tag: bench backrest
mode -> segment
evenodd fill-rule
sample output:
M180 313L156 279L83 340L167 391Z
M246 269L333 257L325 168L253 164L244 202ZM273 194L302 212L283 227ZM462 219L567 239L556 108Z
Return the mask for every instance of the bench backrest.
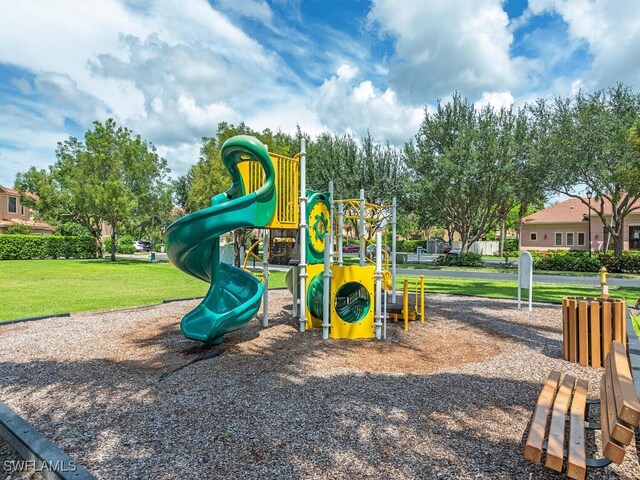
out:
M605 372L601 379L600 391L601 407L601 420L603 455L616 463L621 463L624 457L626 447L633 439L634 428L640 423L640 403L634 387L624 344L613 340L611 349L605 361Z

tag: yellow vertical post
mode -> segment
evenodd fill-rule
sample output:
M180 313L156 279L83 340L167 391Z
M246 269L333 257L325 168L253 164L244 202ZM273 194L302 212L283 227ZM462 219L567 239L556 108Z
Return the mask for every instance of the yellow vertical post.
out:
M408 283L408 279L406 278L404 279L403 300L403 310L404 326L404 330L407 331L409 330L409 306Z
M424 291L424 275L420 275L420 313L421 317L420 322L424 324L425 318L425 312Z

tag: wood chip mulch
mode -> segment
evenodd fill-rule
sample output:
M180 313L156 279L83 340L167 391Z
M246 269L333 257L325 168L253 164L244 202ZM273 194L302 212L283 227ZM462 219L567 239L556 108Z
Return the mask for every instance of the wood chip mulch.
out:
M245 479L426 479L562 478L524 460L522 453L531 414L543 382L552 368L590 380L590 397L598 397L598 379L603 372L562 361L561 307L535 303L533 311L517 310L513 301L429 294L426 324L412 322L408 333L389 321L387 342L334 340L322 341L320 329L300 334L292 314L291 298L286 291L272 291L270 295L270 328L262 329L258 320L225 338L223 355L194 363L159 381L161 376L212 350L184 338L179 331L179 319L197 303L190 301L138 309L79 315L0 327L0 398L100 479L240 478ZM590 471L589 478L640 478L638 453L632 444L622 465ZM590 450L600 446L599 434L587 433ZM0 466L6 452L0 447Z

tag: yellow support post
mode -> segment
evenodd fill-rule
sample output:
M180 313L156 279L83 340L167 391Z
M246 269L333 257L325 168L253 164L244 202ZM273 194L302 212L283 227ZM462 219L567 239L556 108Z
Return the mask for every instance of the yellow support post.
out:
M403 310L404 326L404 330L407 331L409 330L409 307L408 284L408 279L406 278L404 279L403 298Z
M421 275L420 278L420 314L421 318L420 322L424 324L425 318L425 313L424 292L424 275Z

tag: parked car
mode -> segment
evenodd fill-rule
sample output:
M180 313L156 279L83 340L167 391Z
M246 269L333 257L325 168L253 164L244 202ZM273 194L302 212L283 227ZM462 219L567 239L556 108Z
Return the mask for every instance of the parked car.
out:
M460 254L461 254L461 249L450 249L449 252L446 253L448 257L449 256L456 256Z
M452 249L450 244L444 244L443 246L443 250L441 251L446 254L450 252L451 250Z
M342 248L343 253L355 253L359 252L359 245L355 244L344 244Z
M369 256L375 254L376 246L375 244L369 244L366 249L366 254ZM387 252L387 253L391 253L391 249L389 245L383 244L381 248Z
M137 251L141 252L142 251L146 252L150 252L152 248L152 246L151 242L145 241L134 241L133 244Z

